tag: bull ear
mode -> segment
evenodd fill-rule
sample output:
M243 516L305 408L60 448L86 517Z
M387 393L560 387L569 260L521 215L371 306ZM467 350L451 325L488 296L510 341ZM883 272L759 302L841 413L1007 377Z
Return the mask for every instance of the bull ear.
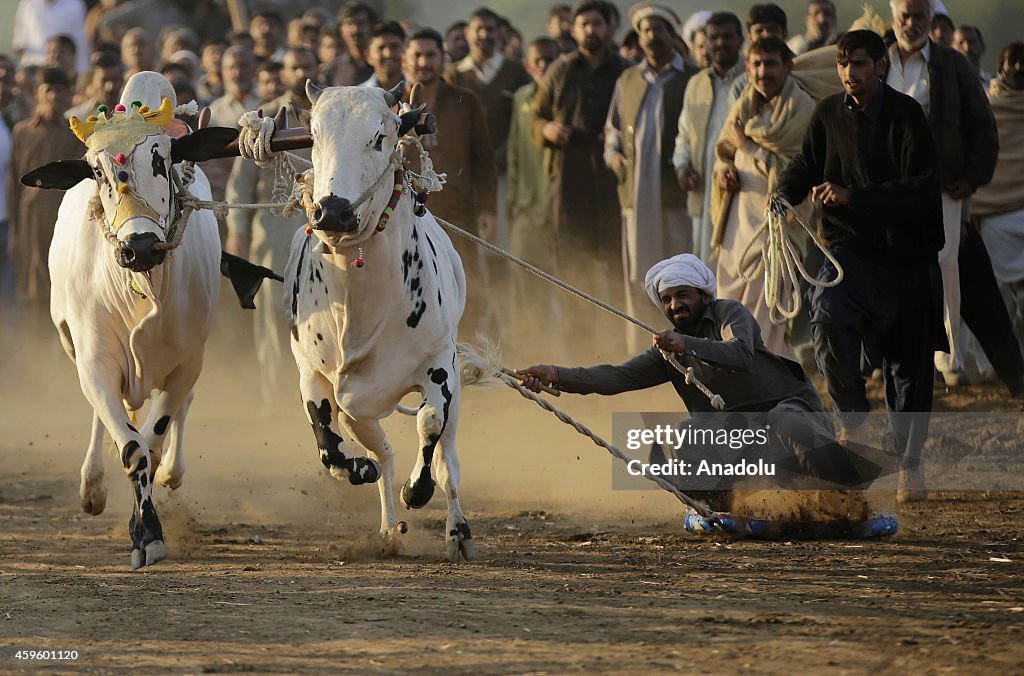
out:
M307 78L305 85L305 91L307 98L310 102L311 105L315 105L318 99L322 93L324 88L318 86L311 80Z
M311 131L311 110L292 108L292 112L301 125L307 132Z
M416 126L425 110L425 103L404 113L400 117L401 121L398 134L400 138Z
M20 180L23 185L36 188L66 190L76 185L84 179L93 178L93 171L89 164L83 159L75 159L71 160L58 160L42 166L22 176Z
M182 161L200 162L205 161L217 156L231 141L235 140L238 134L238 130L222 127L205 127L180 138L172 139L171 146L172 163L178 163Z

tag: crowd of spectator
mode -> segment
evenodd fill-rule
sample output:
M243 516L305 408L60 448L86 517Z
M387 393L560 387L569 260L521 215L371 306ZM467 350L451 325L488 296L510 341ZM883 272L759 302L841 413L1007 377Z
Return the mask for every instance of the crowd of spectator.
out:
M772 4L754 4L745 17L702 10L684 20L667 3L641 2L623 18L615 4L599 0L550 7L544 36L528 36L486 7L443 29L383 17L361 1L287 14L255 8L244 30L235 30L225 6L213 0L19 0L14 27L14 54L0 56L0 234L3 240L0 291L7 302L41 302L47 297L46 253L61 195L20 186L19 176L48 161L83 154L65 119L116 104L124 81L140 71L157 70L172 83L179 105L193 100L210 109L212 125L237 127L241 114L261 107L272 114L285 105L293 114L310 108L304 84L392 88L404 82L406 101L415 83L440 127L423 141L437 169L447 174L447 186L429 200L431 212L509 248L512 252L651 322L657 321L642 289L643 273L655 262L689 250L718 268L719 295L738 299L754 311L774 352L806 356L810 341L807 316L779 328L758 311L764 288L743 278L740 255L757 233L759 206L799 147L819 93L790 77L823 53L835 78L835 43L843 33L833 0L809 0L799 35L781 8ZM1024 44L1014 43L1002 50L995 75L980 68L986 45L980 28L953 20L934 0L892 0L892 18L870 27L889 38L887 85L917 99L931 123L942 180L945 245L940 254L948 351L937 353L934 363L949 386L964 382L968 357L976 359L981 376L995 370L1014 391L1024 388L1018 363L1003 353L1019 349L994 339L977 305L1005 307L1020 339L1024 334L1023 191L1020 186ZM514 334L516 308L537 306L567 341L637 348L648 338L634 332L619 336L596 336L589 321L560 311L558 294L532 279L509 275L505 265L458 241L471 281L464 330ZM225 249L281 271L299 217L235 211L222 223ZM216 199L265 202L272 192L274 172L239 159L204 163ZM269 296L256 323L261 364L288 361L277 299ZM977 271L994 273L1001 296L986 303L959 291ZM983 347L999 344L986 359L961 324L961 314Z

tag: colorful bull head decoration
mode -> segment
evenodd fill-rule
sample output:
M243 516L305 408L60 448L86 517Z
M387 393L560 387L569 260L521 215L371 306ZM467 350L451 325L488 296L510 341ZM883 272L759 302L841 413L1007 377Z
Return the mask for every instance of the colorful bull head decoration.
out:
M94 218L100 221L115 247L118 264L137 272L148 270L164 260L167 251L153 245L167 241L183 209L173 181L174 163L184 160L202 162L220 151L238 134L235 130L212 127L172 140L166 133L173 120L173 102L163 97L159 109L153 110L135 100L130 106L118 105L109 113L103 107L84 121L72 116L69 127L88 148L84 159L59 161L41 167L22 177L22 183L31 187L69 189L88 177L96 181L96 189L91 210Z
M168 98L164 98L159 109L154 111L138 101L133 101L130 110L119 103L108 117L105 105L99 108L96 115L89 116L84 122L73 116L70 120L70 127L77 137L90 149L103 148L109 153L123 155L149 135L156 133L165 133L173 118L173 104Z

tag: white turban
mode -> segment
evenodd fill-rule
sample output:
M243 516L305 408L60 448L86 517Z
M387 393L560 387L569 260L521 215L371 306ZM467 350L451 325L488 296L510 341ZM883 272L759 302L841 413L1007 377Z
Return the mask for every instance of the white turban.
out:
M681 36L686 43L689 49L693 50L693 40L695 35L700 29L704 28L712 15L712 11L703 10L695 13L689 17L683 26Z
M688 253L684 253L662 261L654 265L647 273L645 279L645 289L652 301L658 308L662 307L660 292L673 287L685 285L699 289L707 293L714 299L716 292L716 279L714 273L695 255Z
M659 18L666 22L673 32L678 35L680 31L680 19L676 12L667 6L656 2L646 1L633 6L629 11L631 25L636 32L640 33L640 23L644 18L653 17Z

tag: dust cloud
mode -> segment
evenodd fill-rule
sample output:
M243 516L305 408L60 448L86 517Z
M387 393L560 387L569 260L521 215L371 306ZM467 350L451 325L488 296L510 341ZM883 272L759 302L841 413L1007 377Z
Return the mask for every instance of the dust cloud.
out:
M261 393L260 369L252 345L252 314L240 309L224 283L219 310L185 432L186 476L177 492L156 486L155 495L173 555L188 558L197 540L218 525L231 524L240 543L263 528L305 529L336 534L337 539L325 544L325 555L365 556L376 549L380 515L378 488L335 481L323 468L299 396L295 368L289 352L283 381L266 402ZM579 524L644 522L679 532L684 511L675 498L652 485L651 491L612 490L612 456L502 383L463 390L457 445L461 466L460 496L472 527L474 510L517 513L542 511ZM13 311L5 307L0 335L6 356L0 371L0 405L5 412L0 427L0 473L49 474L63 486L69 509L77 509L78 475L90 434L91 411L79 388L76 369L62 352L55 329L42 309ZM621 362L633 355L625 350L627 323L579 299L535 281L523 270L512 269L505 282L526 292L495 295L490 310L500 329L485 336L499 343L506 368L517 368L539 363L578 365ZM399 516L411 525L405 540L409 553L436 552L446 513L441 492L423 510L405 511L397 494L411 471L418 445L414 418L396 413L383 423L396 454L394 487ZM679 399L669 384L648 390L611 397L566 395L551 400L559 408L610 441L613 412L679 411ZM130 508L129 486L110 441L105 452L108 507L98 522L121 538ZM748 513L767 511L785 517L784 497L757 496L737 506ZM414 406L418 403L412 394L403 403ZM459 339L477 342L464 331Z
M183 486L174 492L158 485L154 492L172 554L186 558L194 548L196 532L220 524L237 524L242 534L263 527L324 529L337 534L336 551L357 556L374 548L381 515L377 487L352 485L332 479L322 466L299 396L294 364L288 353L287 377L267 403L261 395L260 371L252 344L252 314L240 309L224 283L220 305L183 439L186 470ZM601 521L679 523L683 515L676 499L661 491L612 490L612 456L509 388L498 384L464 389L457 442L461 465L460 495L472 527L473 511L544 512L580 522L581 527ZM0 340L6 356L0 369L0 474L35 476L46 474L60 485L69 510L78 510L79 472L89 440L92 412L80 390L75 367L63 351L45 308L1 308ZM625 360L623 321L555 289L559 302L513 309L507 302L494 304L503 328L497 338L509 369L542 362L581 365ZM383 423L397 458L394 485L399 518L411 524L405 542L410 553L436 550L446 513L440 491L424 510L406 511L396 497L413 465L418 444L414 418L396 413ZM674 410L679 403L670 386L613 397L562 395L554 404L610 440L613 411ZM131 509L129 486L110 440L105 447L107 509L95 522L121 538ZM551 309L554 304L567 319L556 327ZM597 342L617 347L611 351L593 346ZM415 406L418 402L412 394L403 402Z

